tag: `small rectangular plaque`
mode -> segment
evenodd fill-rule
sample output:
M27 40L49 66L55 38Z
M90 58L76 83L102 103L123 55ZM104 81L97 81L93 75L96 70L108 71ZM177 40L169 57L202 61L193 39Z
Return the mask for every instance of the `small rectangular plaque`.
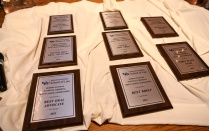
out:
M179 35L176 32L164 18L165 17L142 17L141 20L143 24L144 24L146 28L149 32L152 37L155 38L170 37L174 37Z
M178 42L174 43L160 44L156 45L159 51L163 57L170 67L177 79L178 81L183 80L201 77L209 75L209 69L207 65L199 56L191 47L187 42Z
M28 99L26 111L23 126L23 130L33 130L48 129L68 126L81 125L83 124L83 120L82 105L81 99L80 78L80 70L70 70L68 71L63 71L43 73L37 73L33 75L30 91Z
M69 14L65 15L56 15L50 16L49 24L48 29L48 35L58 34L69 33L74 33L73 23L73 19L72 14Z
M110 60L124 59L138 57L143 57L143 55L136 42L134 38L129 30L125 30L127 31L120 31L108 32L104 32L102 33L104 41L108 54Z
M139 114L149 113L153 112L167 109L171 109L173 108L166 94L151 65L149 62L141 62L143 63L138 63L119 65L110 66L110 68L115 87L120 106L123 117L127 117L135 115L141 115Z
M110 30L123 29L127 29L128 27L120 11L107 11L105 12L100 12L100 16L105 30Z
M60 37L52 37L44 38L43 47L42 45L42 50L39 63L39 69L44 68L48 68L59 67L63 66L76 65L77 63L77 56L76 41L76 37L74 36L64 36Z

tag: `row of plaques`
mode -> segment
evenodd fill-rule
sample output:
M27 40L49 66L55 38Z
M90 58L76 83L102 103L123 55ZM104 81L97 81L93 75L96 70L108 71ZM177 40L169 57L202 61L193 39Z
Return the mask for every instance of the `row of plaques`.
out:
M209 75L209 69L207 65L200 57L190 46L187 42L177 42L173 43L161 44L156 45L159 51L171 69L178 80L184 80L201 77ZM142 57L143 55L139 48L130 31L128 30L121 31L117 31L105 32L102 33L105 44L108 54L110 60L126 59L127 58ZM170 37L174 37L178 35L174 29L170 25L163 17L142 17L141 20L144 25L150 34L153 38ZM106 30L129 29L120 11L110 11L108 12L100 12L100 16L105 30Z
M27 105L23 127L23 131L32 130L36 130L51 129L60 127L80 125L83 124L82 102L81 98L80 71L78 70L69 70L67 71L61 71L42 73L35 73L33 76L30 90ZM116 65L110 66L110 69L120 105L123 118L126 117L168 109L172 109L173 108L157 76L149 62L143 62L141 63L136 63L120 65Z
M83 124L83 119L80 82L80 70L70 70L68 71L62 71L43 73L37 73L33 75L23 126L23 130L29 130L48 129L66 126L79 125ZM159 80L150 63L151 62L142 62L140 63L136 63L120 65L114 65L110 66L110 70L113 80L123 117L127 117L135 115L153 112L173 108ZM187 42L179 42L177 43L160 44L156 45L159 51L172 70L178 80L184 80L201 77L209 75L209 68L194 50L189 45ZM75 65L77 64L77 60L76 37L74 36L51 37L45 38L43 44L39 65L38 69ZM125 59L137 57L142 57L143 55L136 42L133 36L129 30L103 32L102 34L109 58L111 60ZM179 36L163 17L143 17L141 20L153 38ZM48 34L67 33L73 33L73 26L72 15L61 15L59 16L51 16L48 30ZM101 19L105 30L120 29L127 29L127 24L119 11L113 11L109 12L100 12Z

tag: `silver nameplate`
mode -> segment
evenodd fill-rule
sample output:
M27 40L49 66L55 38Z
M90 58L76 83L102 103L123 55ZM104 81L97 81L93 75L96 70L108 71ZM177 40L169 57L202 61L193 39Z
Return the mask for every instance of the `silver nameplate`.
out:
M56 31L71 30L72 30L71 16L70 14L68 15L60 15L52 16L51 19L50 29L49 31L51 32Z
M66 118L71 118L76 116L75 113L75 106L74 85L74 76L73 72L68 74L53 75L47 76L39 76L37 80L35 95L31 118L31 123L45 121L61 119Z
M174 31L163 18L159 17L160 18L156 17L154 18L152 17L150 18L143 19L148 23L148 24L150 28L153 32L155 34L164 34L175 33Z
M162 46L163 48L166 52L181 74L194 73L194 72L207 71L207 69L203 64L192 51L187 45L188 44L183 44L179 45L170 45Z
M134 66L126 67L116 68L120 81L122 88L126 101L128 108L129 109L133 108L146 106L160 103L164 103L165 101L163 98L162 94L161 94L159 89L147 65L137 65L139 66Z
M106 33L107 39L113 56L116 55L128 54L133 53L138 53L139 51L136 46L129 32L123 31L125 32L114 32Z
M113 27L122 26L126 26L126 24L121 15L120 12L104 12L103 11L102 16L104 20L104 22L106 27Z
M62 62L69 61L73 61L73 37L61 37L59 38L48 38L46 41L46 43L44 52L43 61L42 63L44 64L49 63Z

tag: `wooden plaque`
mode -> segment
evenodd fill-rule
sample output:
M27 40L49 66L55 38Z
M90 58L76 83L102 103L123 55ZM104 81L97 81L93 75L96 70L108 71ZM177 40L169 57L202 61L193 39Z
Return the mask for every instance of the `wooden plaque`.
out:
M143 55L136 42L134 38L129 30L124 30L126 31L120 31L108 32L104 32L102 33L104 41L108 54L110 60L126 59L131 58L139 57L143 57Z
M171 69L176 77L178 81L196 78L200 77L207 76L209 75L209 69L207 65L200 57L191 47L187 42L178 42L174 43L160 44L156 45L159 51Z
M62 71L42 73L37 73L33 75L31 86L28 99L25 115L23 126L23 131L34 130L34 131L39 130L51 129L70 126L81 125L83 124L83 117L82 106L80 80L80 70L70 70L68 71Z
M56 15L50 16L48 29L48 33L46 34L51 35L57 34L70 33L74 33L73 23L73 19L72 14L68 14L66 15Z
M52 37L44 38L44 40L41 53L39 64L39 69L46 68L50 68L66 66L77 65L77 56L76 41L76 37L74 36L63 36L61 37Z
M141 20L144 25L150 34L153 38L171 37L174 37L179 35L176 32L164 18L165 17L142 17Z
M119 65L110 66L110 68L115 87L122 114L123 117L127 117L135 115L140 115L145 113L149 113L162 110L171 109L173 108L166 94L151 65L149 62L141 62L143 63L138 63Z
M124 29L128 29L128 27L120 11L107 11L105 12L100 12L100 16L103 24L104 29L107 30L111 30Z

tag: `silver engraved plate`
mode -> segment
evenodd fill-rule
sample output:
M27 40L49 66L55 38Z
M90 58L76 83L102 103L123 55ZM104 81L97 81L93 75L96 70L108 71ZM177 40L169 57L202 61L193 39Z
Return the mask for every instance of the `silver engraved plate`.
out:
M73 37L61 37L59 38L48 38L46 41L46 43L44 52L43 61L42 63L44 64L49 63L62 62L69 61L73 61Z
M164 34L175 33L175 32L169 25L162 17L152 17L144 19L146 21L150 28L153 32L155 34Z
M49 30L51 32L56 31L71 30L72 30L71 16L70 14L68 15L60 15L52 16L51 18L51 22Z
M165 101L159 89L157 84L150 71L148 66L146 65L137 65L139 66L134 66L126 67L116 68L119 78L121 85L126 101L128 108L129 109L151 105L162 103L166 102Z
M195 72L206 71L208 70L204 65L197 57L187 45L188 44L183 44L179 45L168 45L164 46L162 45L163 48L166 52L170 58L181 74L193 73Z
M122 26L126 26L126 24L124 20L123 19L122 14L121 16L120 12L116 11L117 12L103 12L102 14L102 18L103 16L104 22L106 27L113 27Z
M68 74L51 75L47 76L39 76L37 80L37 85L35 93L34 101L31 118L31 123L44 121L61 119L66 118L70 118L75 117L75 106L74 85L74 76L73 72Z
M134 43L133 39L130 34L129 32L125 31L121 32L114 32L106 33L107 39L108 42L113 56L115 55L128 54L133 53L137 53L140 51L137 48L135 43Z

